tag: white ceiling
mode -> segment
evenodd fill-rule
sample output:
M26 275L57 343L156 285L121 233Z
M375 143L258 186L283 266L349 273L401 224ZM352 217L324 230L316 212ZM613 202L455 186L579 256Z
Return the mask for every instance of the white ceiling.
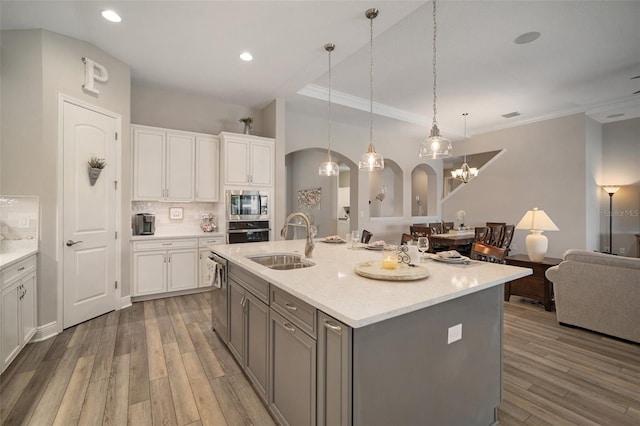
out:
M0 25L2 29L42 28L90 42L131 66L133 80L139 82L206 94L223 101L253 107L263 107L277 97L284 98L290 107L313 114L326 115L326 103L313 97L324 98L327 84L327 55L323 47L326 42L335 42L333 78L334 101L347 107L336 107L335 120L368 124L369 74L369 21L363 13L372 6L381 10L374 22L374 99L377 113L376 126L417 136L427 134L432 121L432 2L415 1L98 1L1 1L0 6ZM640 82L640 52L640 1L444 1L438 2L438 123L444 134L455 139L463 136L462 112L469 112L467 135L575 112L586 112L601 123L640 116ZM533 43L517 46L513 41L519 34L540 31L541 37ZM124 19L118 24L107 22L100 15L101 9L114 8ZM256 58L250 63L242 62L237 56L248 49ZM507 120L500 115L516 111L522 115ZM302 89L311 96L296 94ZM624 116L607 118L620 112Z

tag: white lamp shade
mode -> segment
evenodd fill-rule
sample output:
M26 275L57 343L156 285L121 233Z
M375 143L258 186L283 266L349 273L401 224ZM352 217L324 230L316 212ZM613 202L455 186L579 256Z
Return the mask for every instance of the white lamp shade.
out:
M533 208L535 209L527 211L527 212L516 226L516 229L527 230L550 231L558 231L558 228L544 211Z
M620 188L621 187L615 186L603 186L603 188L607 193L611 195L616 193Z
M533 262L542 262L546 254L548 247L548 240L546 236L542 235L542 231L558 231L558 228L544 211L535 209L527 211L521 221L516 225L516 229L529 230L532 232L526 238L525 243L529 259Z

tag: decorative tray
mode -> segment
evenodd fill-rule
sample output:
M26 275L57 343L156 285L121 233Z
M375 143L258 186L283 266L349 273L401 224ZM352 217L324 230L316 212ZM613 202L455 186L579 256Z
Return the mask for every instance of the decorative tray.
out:
M359 263L354 267L356 274L368 278L380 280L405 281L416 280L426 278L429 276L429 272L427 268L420 265L410 266L406 264L399 264L396 269L383 269L381 260L377 261L370 261Z

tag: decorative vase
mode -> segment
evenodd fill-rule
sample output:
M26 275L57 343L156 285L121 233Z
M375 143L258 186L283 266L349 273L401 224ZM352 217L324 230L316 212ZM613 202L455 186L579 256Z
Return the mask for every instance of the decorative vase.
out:
M101 173L102 169L98 168L90 168L88 169L89 181L91 186L94 186Z
M244 127L243 134L250 135L251 135L251 124L247 123L245 123Z

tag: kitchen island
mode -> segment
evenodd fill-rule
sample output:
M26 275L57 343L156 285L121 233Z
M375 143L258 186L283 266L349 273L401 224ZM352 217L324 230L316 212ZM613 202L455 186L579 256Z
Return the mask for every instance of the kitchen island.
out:
M496 409L501 399L502 349L502 283L532 274L530 269L478 262L456 265L428 261L429 278L413 281L378 281L356 275L353 268L360 262L381 260L380 252L347 249L347 244L328 244L317 240L311 267L291 270L274 270L250 260L248 256L276 253L304 253L303 241L280 241L274 242L211 246L211 250L229 261L229 332L222 339L227 343L276 419L284 424L422 425L426 424L487 425L496 423ZM234 307L240 303L243 312L261 313L244 321L242 339L234 337ZM253 279L268 289L268 299L254 291L259 286L242 284ZM246 350L243 357L235 354L240 340ZM269 327L255 326L255 318L263 318ZM247 328L262 329L258 339ZM242 294L234 298L234 288L239 288ZM264 363L260 351L255 347L263 345Z

